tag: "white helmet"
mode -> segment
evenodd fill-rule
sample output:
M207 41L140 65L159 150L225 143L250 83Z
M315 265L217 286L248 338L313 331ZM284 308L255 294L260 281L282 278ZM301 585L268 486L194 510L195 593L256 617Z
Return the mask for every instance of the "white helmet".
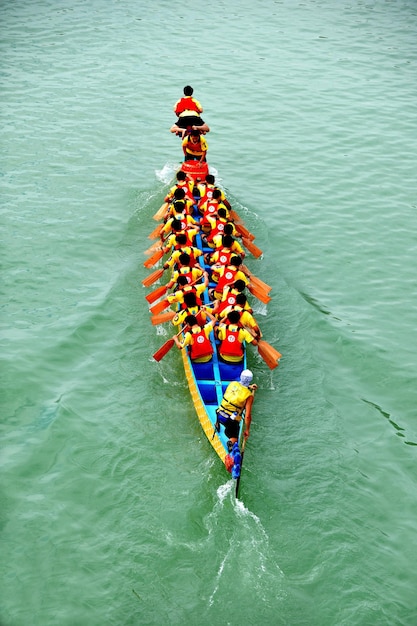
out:
M243 386L248 387L251 383L253 379L253 373L248 369L241 371L240 378L240 382Z

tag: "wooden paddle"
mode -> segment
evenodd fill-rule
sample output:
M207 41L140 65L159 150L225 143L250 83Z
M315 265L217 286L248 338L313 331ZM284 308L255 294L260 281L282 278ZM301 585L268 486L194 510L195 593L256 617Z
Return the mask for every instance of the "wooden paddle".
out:
M279 365L279 360L282 356L276 349L263 339L259 339L257 344L258 352L268 366L271 370L275 368Z
M255 258L259 258L263 253L251 240L246 238L247 237L242 237L242 242L243 244L247 249Z
M156 226L156 227L148 236L149 239L153 239L158 238L163 227L163 224L160 224Z
M154 315L151 317L151 321L152 325L156 325L164 323L170 321L175 317L176 313L176 312L171 310L164 313L160 313L159 315Z
M146 295L145 297L148 302L150 304L154 302L160 298L166 293L168 289L166 285L165 285L157 287L152 293Z
M267 293L252 283L250 283L247 287L250 292L251 293L262 302L266 304L270 302L271 298Z
M246 238L252 241L256 238L255 237L242 223L238 222L234 222L235 227L238 232L241 236Z
M165 250L161 249L153 253L143 264L144 266L148 268L152 267L156 263L164 256L164 251Z
M169 338L153 355L153 359L158 362L169 352L175 343L174 338ZM185 327L179 331L176 335L177 337L188 327Z
M258 339L257 342L258 353L268 366L271 370L278 366L278 362L282 355L271 345L263 339ZM245 325L244 328L255 338L255 333L253 329Z
M161 300L156 304L151 307L150 308L150 312L154 315L156 315L160 313L170 305L170 304L167 298Z
M242 265L240 269L249 277L251 282L259 287L269 294L269 293L272 289L273 288L259 278L254 275L245 265Z
M160 268L152 272L146 279L142 280L142 284L146 287L150 286L154 283L162 276L164 272L164 268Z
M164 202L162 205L154 215L153 218L154 220L159 221L164 217L169 205L169 203L168 202Z
M148 249L144 251L144 254L148 255L152 254L161 247L161 242L159 241L155 241Z

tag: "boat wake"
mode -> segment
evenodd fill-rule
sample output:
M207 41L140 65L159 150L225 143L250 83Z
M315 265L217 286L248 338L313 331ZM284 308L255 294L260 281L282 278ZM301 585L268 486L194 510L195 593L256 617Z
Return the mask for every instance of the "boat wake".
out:
M270 589L274 588L277 593L277 580L282 579L284 575L273 554L270 545L268 535L258 516L248 509L234 494L234 481L230 480L219 486L216 493L217 497L213 510L205 520L210 534L213 530L213 540L223 539L218 548L219 560L216 574L212 583L213 587L207 601L210 608L215 602L220 602L221 598L216 596L224 593L224 589L228 589L230 580L234 580L234 584L247 588L248 593L258 595L262 601L268 604L270 600ZM227 516L228 520L222 519Z

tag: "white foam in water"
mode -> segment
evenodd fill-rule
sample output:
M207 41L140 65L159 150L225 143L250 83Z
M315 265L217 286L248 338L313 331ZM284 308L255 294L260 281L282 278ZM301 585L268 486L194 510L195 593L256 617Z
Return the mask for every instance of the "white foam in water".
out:
M219 486L217 490L217 494L219 499L219 502L222 503L226 497L231 491L234 485L234 481L233 480L229 480L224 484Z
M155 170L155 174L160 181L167 184L172 180L175 174L179 167L178 163L175 164L171 163L166 163L161 170Z

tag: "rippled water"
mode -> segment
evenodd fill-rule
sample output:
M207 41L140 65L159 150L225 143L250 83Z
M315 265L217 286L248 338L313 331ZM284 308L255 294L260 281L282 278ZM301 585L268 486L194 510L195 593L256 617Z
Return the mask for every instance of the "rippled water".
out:
M2 626L185 624L345 626L416 625L416 570L416 302L416 4L409 1L290 1L186 3L83 0L73 2L16 0L0 6L2 277L2 393L0 622ZM187 82L193 85L209 126L209 163L265 255L248 261L252 271L273 286L271 304L254 306L264 337L285 355L273 374L252 350L249 360L259 386L238 501L194 414L178 353L172 352L158 365L150 359L169 331L151 326L141 281L148 273L142 265L157 211L181 156L180 141L167 131L173 121L172 107Z

